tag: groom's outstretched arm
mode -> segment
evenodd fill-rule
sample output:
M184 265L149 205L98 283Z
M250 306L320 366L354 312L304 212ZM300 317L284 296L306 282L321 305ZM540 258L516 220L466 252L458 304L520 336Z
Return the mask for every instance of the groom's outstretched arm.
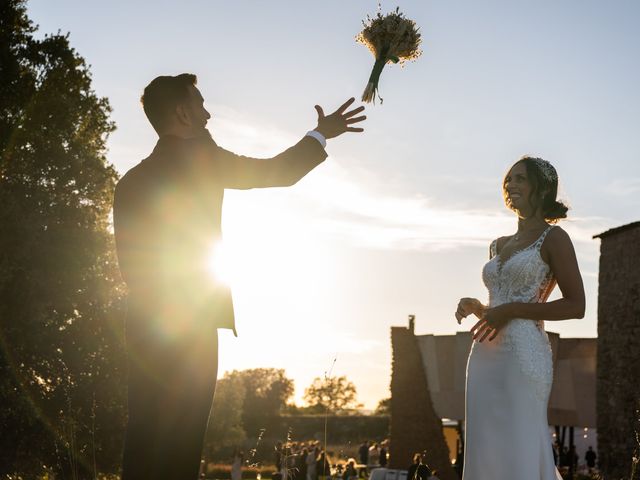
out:
M243 189L290 186L296 183L310 171L325 160L328 156L321 143L310 136L306 136L293 146L271 158L263 159L254 158L238 155L219 147L211 154L215 162L214 175L221 176L215 180L225 188L238 189Z
M327 139L333 138L347 132L362 132L364 128L351 126L367 119L364 115L356 116L364 110L362 106L348 111L349 106L354 102L352 98L339 107L335 112L325 116L322 107L315 105L318 116L318 123L315 129L293 146L272 158L268 159L259 159L238 155L219 147L211 140L207 157L211 161L212 173L224 188L245 189L284 186L293 185L328 157L324 147Z

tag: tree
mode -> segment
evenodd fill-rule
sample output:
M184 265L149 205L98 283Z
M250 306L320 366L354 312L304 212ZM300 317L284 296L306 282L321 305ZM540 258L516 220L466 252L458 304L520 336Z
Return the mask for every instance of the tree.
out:
M324 378L316 377L311 385L305 390L304 399L310 409L319 412L330 411L328 412L337 413L345 410L357 408L361 406L357 401L357 394L355 385L351 382L345 376Z
M287 402L294 392L294 384L292 380L286 377L284 369L258 368L230 372L224 378L239 378L246 391L243 407L242 419L245 430L249 436L257 435L261 428L271 428L275 419L285 408Z
M390 410L391 398L386 398L379 401L377 406L374 412L378 415L390 415Z
M41 39L33 38L36 29L26 15L25 0L0 1L0 401L0 476L20 474L32 478L45 469L66 470L65 474L88 476L85 472L113 471L119 459L124 418L123 358L119 307L122 289L117 271L109 220L112 195L117 177L116 170L105 161L106 139L115 127L109 119L110 105L91 90L91 77L85 61L70 47L68 35L48 35Z
M235 447L239 445L246 439L246 435L242 422L242 416L246 393L246 390L242 380L238 374L233 376L227 376L217 382L215 396L213 404L213 415L211 416L207 432L207 442L213 450L218 451Z

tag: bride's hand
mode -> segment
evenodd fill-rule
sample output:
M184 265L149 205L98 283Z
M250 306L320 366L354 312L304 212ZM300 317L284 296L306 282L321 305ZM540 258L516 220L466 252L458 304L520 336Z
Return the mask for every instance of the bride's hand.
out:
M510 313L508 304L504 304L493 308L486 308L483 313L482 317L474 326L471 330L474 340L483 341L488 337L489 341L495 339L501 329L511 320L512 316Z
M479 318L481 318L485 309L485 307L478 299L474 298L465 298L460 298L455 316L459 324L461 323L462 319L466 317L471 314L475 315Z

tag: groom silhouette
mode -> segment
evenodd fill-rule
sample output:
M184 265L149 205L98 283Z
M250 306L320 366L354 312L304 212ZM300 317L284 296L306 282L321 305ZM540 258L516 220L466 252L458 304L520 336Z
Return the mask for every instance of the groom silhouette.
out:
M350 126L364 120L366 116L356 116L364 107L346 111L355 99L350 99L334 112L327 116L317 105L318 125L292 147L270 159L257 159L236 155L218 146L205 128L210 115L204 107L204 100L197 87L195 74L156 77L145 89L142 98L144 112L160 137L151 155L126 173L116 186L114 202L114 225L117 253L122 276L129 288L126 334L128 369L128 414L123 461L122 480L194 480L198 477L202 447L217 378L217 327L235 329L231 292L228 287L213 278L208 267L221 236L221 213L225 188L244 189L293 185L327 157L324 147L327 139L349 132L360 132L364 129Z

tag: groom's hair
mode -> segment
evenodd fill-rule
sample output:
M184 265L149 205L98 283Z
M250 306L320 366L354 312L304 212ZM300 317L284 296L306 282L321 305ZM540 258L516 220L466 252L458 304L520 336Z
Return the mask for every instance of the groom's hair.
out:
M196 74L184 73L176 76L160 76L151 81L144 90L141 100L145 114L155 130L159 135L169 125L171 116L175 111L176 107L188 99L189 95L189 86L196 86L197 80Z

